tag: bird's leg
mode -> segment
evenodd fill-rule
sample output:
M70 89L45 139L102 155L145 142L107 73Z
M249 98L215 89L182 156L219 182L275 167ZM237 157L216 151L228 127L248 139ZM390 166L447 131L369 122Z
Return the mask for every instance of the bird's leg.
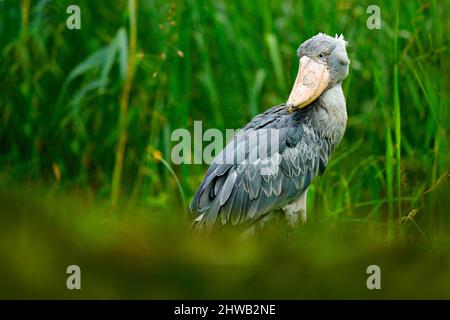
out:
M247 240L254 237L256 233L256 226L255 224L251 226L244 230L244 232L242 232L241 237L243 240Z
M273 219L274 215L269 213L262 217L257 221L247 228L246 228L242 234L242 238L244 239L248 239L254 237L257 233L263 229L265 224Z
M302 223L306 223L306 202L307 190L305 190L294 202L284 207L283 208L285 218L290 228L293 229L297 223L299 216L302 222Z

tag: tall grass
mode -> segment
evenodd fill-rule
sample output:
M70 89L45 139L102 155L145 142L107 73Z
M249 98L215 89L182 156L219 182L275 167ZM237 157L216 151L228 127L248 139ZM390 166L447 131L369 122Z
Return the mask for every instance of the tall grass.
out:
M393 79L393 116L394 120L395 152L395 166L397 205L397 212L396 219L398 222L402 215L401 190L402 170L401 141L401 111L399 93L399 89L398 58L398 46L399 24L399 3L396 3L395 12L395 19L394 42L394 56Z
M115 161L112 179L111 198L112 204L112 208L114 211L118 204L121 187L122 175L124 162L125 150L128 133L128 109L130 94L134 76L137 41L136 3L136 0L128 0L129 21L130 19L129 28L129 34L128 57L126 74L120 99L120 105L119 122L118 126L119 130L119 134L118 143L115 155Z
M447 215L449 156L447 138L448 127L449 83L445 76L449 63L449 36L448 8L445 3L437 1L381 1L382 30L366 29L366 8L371 1L300 1L267 2L263 5L245 1L140 1L136 8L133 1L119 0L103 4L86 0L78 1L82 14L82 30L66 30L64 11L71 1L0 1L0 85L3 93L0 100L0 158L2 178L8 184L43 184L63 190L87 193L97 199L110 199L114 208L129 201L156 211L171 212L182 209L177 205L180 194L186 193L184 209L207 169L205 165L166 166L160 161L148 161L147 150L159 150L163 159L170 159L172 129L183 127L193 132L193 120L203 120L203 128L240 128L256 114L285 100L297 69L296 49L301 42L319 32L343 33L349 43L348 51L352 61L350 74L344 85L349 117L347 131L324 176L314 182L308 201L312 221L328 220L334 223L382 225L388 238L396 240L400 224L407 236L436 236L450 227Z

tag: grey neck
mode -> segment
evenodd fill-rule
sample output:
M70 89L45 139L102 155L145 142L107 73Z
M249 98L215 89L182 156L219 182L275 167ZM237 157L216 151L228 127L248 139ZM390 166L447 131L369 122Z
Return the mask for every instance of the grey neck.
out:
M315 117L319 129L325 137L329 138L332 143L336 145L340 142L345 130L347 119L346 103L343 91L340 82L323 92L318 99L318 103L319 107Z

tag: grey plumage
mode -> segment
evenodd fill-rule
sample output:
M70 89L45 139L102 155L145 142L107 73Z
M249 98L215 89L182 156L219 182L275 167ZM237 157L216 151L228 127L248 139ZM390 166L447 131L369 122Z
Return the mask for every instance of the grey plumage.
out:
M316 129L315 108L320 108L319 104L309 109L300 110L293 115L288 113L283 104L272 108L262 114L257 116L238 133L211 165L191 204L191 211L201 213L206 212L207 220L202 221L207 229L211 229L219 215L223 224L230 222L234 225L244 222L255 220L268 211L280 208L289 203L304 191L314 177L324 171L334 145ZM266 162L279 160L279 170L272 172L261 172L265 167L262 161L254 161L248 156L250 151L259 147L253 133L264 129L273 133L278 132L278 151L271 147L267 152ZM244 148L245 141L247 141L245 159L249 159L248 163L221 163L223 153L231 152L234 156Z
M336 57L332 54L343 40L320 34L304 43L299 49L298 55L315 55L319 49L327 53L331 62L338 66L330 65L337 70L331 72L330 88L308 106L289 113L284 104L278 105L255 117L242 129L235 136L217 156L209 168L190 205L191 212L196 213L195 228L210 231L217 223L234 225L254 222L274 210L282 208L301 196L314 178L324 172L332 152L341 139L345 129L346 118L345 101L340 84L348 71L348 65L346 70L342 69L344 57L339 53Z

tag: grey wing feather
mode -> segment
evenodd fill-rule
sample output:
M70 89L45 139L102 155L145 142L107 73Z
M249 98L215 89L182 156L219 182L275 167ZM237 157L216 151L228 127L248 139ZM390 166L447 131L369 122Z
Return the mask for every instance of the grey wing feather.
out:
M257 116L238 133L214 160L207 172L191 203L190 208L198 217L195 221L195 230L205 228L208 232L213 228L219 216L222 224L230 223L234 225L255 220L269 211L280 208L289 203L306 189L314 177L325 170L332 148L326 139L322 139L314 130L307 113L292 116L285 111L284 104L272 108L264 113ZM267 138L269 134L263 129L276 129L278 142L274 144ZM265 149L266 153L262 158L260 151ZM229 156L233 161L224 161Z

